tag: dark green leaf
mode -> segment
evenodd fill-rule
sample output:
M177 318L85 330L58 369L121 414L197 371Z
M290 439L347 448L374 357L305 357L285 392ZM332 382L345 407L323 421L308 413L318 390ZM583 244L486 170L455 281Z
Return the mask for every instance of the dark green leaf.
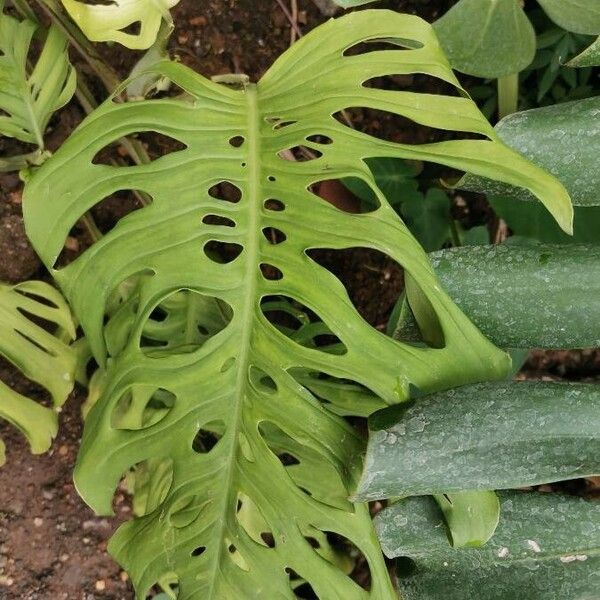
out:
M542 205L536 202L516 202L513 198L505 196L490 196L489 201L497 215L505 220L514 235L532 239L545 243L576 244L589 243L600 244L600 206L575 206L574 225L574 236L569 236L557 227L554 221Z
M498 78L519 72L529 65L534 58L536 42L534 29L523 11L519 0L461 0L433 25L453 67L461 72L484 78Z
M558 25L568 31L581 34L600 34L600 3L596 0L538 0L540 5L543 7L549 17Z
M451 549L444 531L443 518L433 499L425 497L409 498L381 512L374 520L385 554L390 557L409 557L398 560L401 595L406 600L596 600L600 586L600 504L562 495L527 492L504 492L500 494L501 508L500 522L493 538L482 548Z
M466 230L460 232L460 236L462 244L466 246L473 245L473 246L480 245L487 245L489 242L489 232L486 226L475 226L470 229Z
M420 169L417 163L407 161L399 159L382 157L365 160L371 171L379 188L391 205L396 206L409 199L423 198L418 189L418 183L415 178L418 174ZM348 189L364 202L370 205L377 206L378 202L376 195L366 182L357 178L345 178L344 183Z
M600 343L600 246L570 246L530 244L525 245L475 246L444 250L432 255L432 263L443 287L467 315L495 345L506 348L574 348L597 347ZM393 335L399 339L415 338L412 334L407 336L407 331L411 331L412 316L405 307L399 314Z
M600 387L592 384L575 384L522 381L471 385L418 399L401 413L395 425L371 432L363 473L355 497L362 502L400 496L446 493L469 490L503 489L533 485L592 475L600 473Z
M597 167L600 150L600 96L583 100L517 113L504 118L495 128L498 134L503 141L540 166L546 169L560 179L570 193L574 206L595 206L600 204L600 171ZM458 185L462 188L496 195L505 194L522 199L528 197L515 189L501 184L495 184L477 177L467 175Z
M426 251L439 250L451 237L450 223L451 219L449 197L440 189L430 189L425 196L419 195L407 198L401 207L401 213L408 227Z

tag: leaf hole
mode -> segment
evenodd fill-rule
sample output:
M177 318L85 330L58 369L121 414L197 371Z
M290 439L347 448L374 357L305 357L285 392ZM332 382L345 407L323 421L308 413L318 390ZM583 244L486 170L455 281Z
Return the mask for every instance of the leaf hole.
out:
M270 532L261 532L260 537L267 547L271 548L275 548L275 540L273 534Z
M261 308L266 318L274 327L299 344L306 347L333 354L345 354L348 350L346 346L313 310L288 296L265 296L261 302Z
M139 36L142 28L142 23L140 19L131 23L125 27L118 30L128 35Z
M379 330L384 331L391 312L404 286L403 267L386 254L375 249L359 247L344 249L310 249L305 253L316 263L334 275L345 289L349 299L361 317ZM364 289L375 290L369 298L365 298Z
M380 203L375 194L373 192L374 202L372 205L362 203L360 198L353 191L354 188L347 184L348 181L356 181L362 183L358 178L346 178L342 180L338 179L324 180L316 182L307 188L306 190L321 201L324 201L341 211L350 214L370 213L379 208Z
M276 182L276 177L272 175L269 175L267 178L269 182Z
M202 221L204 224L211 225L230 227L236 227L236 222L229 218L213 214L208 214L203 217Z
M319 549L321 546L319 542L316 538L308 536L305 536L305 539L313 549Z
M367 88L379 89L389 91L396 91L400 92L409 90L414 93L435 94L454 97L464 97L459 88L437 77L420 73L402 74L404 73L396 74L392 73L376 77L364 81L362 85Z
M283 129L297 123L297 121L293 120L286 120L279 117L266 117L266 122L272 125L274 131Z
M278 152L278 157L284 160L294 162L307 162L321 158L324 154L320 151L303 145L300 145Z
M210 240L204 245L203 249L206 256L215 263L222 264L227 264L232 262L238 258L244 249L240 244L224 242L216 240Z
M419 49L423 48L424 44L420 41L408 38L398 38L373 38L347 47L343 52L343 56L355 56L374 52L385 51L399 51Z
M278 457L283 466L287 466L286 467L300 464L300 461L293 455L289 453L285 452L280 454L279 453Z
M237 135L229 139L229 144L234 147L237 148L241 147L244 143L246 139L242 136Z
M264 206L267 210L272 211L279 212L284 210L285 209L285 205L282 201L275 199L268 199L264 202Z
M206 454L212 451L224 434L226 427L224 421L220 420L214 420L203 425L197 432L192 443L192 448L196 453Z
M206 551L206 547L204 546L199 546L192 551L191 555L192 557L196 557L200 556Z
M328 145L333 144L333 139L327 135L321 134L314 134L304 138L309 142L310 142L322 145Z
M167 417L175 405L176 395L165 389L143 384L134 384L122 394L111 412L111 428L122 430L139 430L146 429L155 425Z
M145 217L143 208L153 203L153 199L150 195L139 189L120 189L96 201L90 209L94 222L100 233L106 236L118 226L123 227ZM71 262L97 242L80 220L72 224L69 234L65 240L65 244L53 265L54 268L65 266Z
M238 203L242 197L242 191L238 186L227 180L223 180L214 185L209 188L208 192L210 196L216 199L232 203Z
M265 239L273 245L277 245L283 243L287 238L286 234L282 231L274 227L269 227L261 229Z
M319 600L319 597L314 590L312 586L308 582L304 582L293 590L295 597L300 598L306 600Z
M164 503L171 489L174 477L174 461L169 458L152 458L136 464L125 477L118 489L128 489L133 496L132 500L134 513L138 518L153 512Z
M273 265L268 263L260 263L260 270L264 279L271 281L275 281L282 280L284 276L281 270Z
M264 371L258 367L254 366L249 366L249 379L251 384L257 392L273 395L278 391L278 387L274 379Z
M335 551L348 556L353 560L354 567L349 576L352 580L366 591L370 591L372 586L372 578L369 564L365 555L351 540L335 532L327 531L325 533L329 544Z
M221 300L192 290L182 289L169 294L155 305L143 326L140 341L140 351L147 356L159 358L169 354L185 354L195 351L226 328L232 317L232 308ZM115 320L116 333L122 336L122 324L124 317ZM160 320L155 319L153 315L160 315ZM124 305L122 310L128 310L128 306ZM121 347L124 341L116 347ZM116 345L112 341L111 346Z
M188 146L183 142L171 136L155 130L143 131L132 136L140 141L145 148L151 161L164 157L170 154L177 153L187 150ZM95 165L121 166L134 165L133 161L129 155L126 148L123 144L123 138L120 138L106 145L96 152L91 162Z

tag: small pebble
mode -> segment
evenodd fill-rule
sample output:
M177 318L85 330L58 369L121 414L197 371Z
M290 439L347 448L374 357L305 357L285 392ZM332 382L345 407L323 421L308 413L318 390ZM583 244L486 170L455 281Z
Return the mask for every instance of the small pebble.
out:
M104 580L99 580L95 582L95 589L98 591L104 591L106 588L106 584Z
M43 524L43 519L39 517L35 517L37 518L34 518L34 526L37 527L41 527Z

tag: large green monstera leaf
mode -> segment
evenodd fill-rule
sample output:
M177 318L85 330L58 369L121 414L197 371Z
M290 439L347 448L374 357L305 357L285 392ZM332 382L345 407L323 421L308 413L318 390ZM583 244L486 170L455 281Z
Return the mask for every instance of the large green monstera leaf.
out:
M27 184L24 203L28 233L77 313L97 361L106 368L99 395L88 416L76 474L77 489L98 513L110 514L113 492L125 472L157 460L163 472L145 500L145 515L123 526L111 541L111 551L130 574L141 599L156 581L177 583L178 599L293 598L310 588L323 600L388 599L394 596L365 505L349 503L360 469L363 441L339 414L362 415L406 399L414 387L425 391L507 375L510 361L478 332L440 289L426 256L376 186L364 159L387 156L431 161L527 187L549 206L565 229L570 228L571 210L567 194L557 181L503 145L452 75L430 26L418 18L385 11L362 11L327 23L295 44L257 84L219 85L178 64L164 62L156 68L185 92L178 97L119 104L109 101L93 113ZM316 261L314 248L342 249L365 246L387 254L403 266L416 283L410 304L430 344L418 347L394 340L367 324L356 311L341 281ZM128 216L70 265L58 269L55 265L69 231L81 215L108 196L127 190L142 192L153 200ZM421 145L398 144L355 131L337 116L343 110L361 107L385 111L467 138ZM150 131L175 139L180 147L148 164L122 167L98 164L98 153L124 136ZM380 204L367 213L349 214L321 199L315 192L320 181L355 177L372 187ZM457 90L456 95L435 96L376 87L380 77L420 72L441 79ZM365 557L373 583L365 589L347 575L351 568L338 552L355 546L349 556ZM125 288L121 305L105 328L107 308Z
M33 453L38 454L47 451L58 428L57 414L73 388L76 365L76 356L67 343L75 337L75 328L68 308L59 292L49 284L37 281L30 281L11 286L0 283L0 356L22 372L24 376L47 391L51 399L51 407L47 407L20 393L0 380L0 419L5 419L19 429L26 437ZM0 464L4 463L4 444L0 438ZM52 332L42 327L42 323L54 325L56 330Z

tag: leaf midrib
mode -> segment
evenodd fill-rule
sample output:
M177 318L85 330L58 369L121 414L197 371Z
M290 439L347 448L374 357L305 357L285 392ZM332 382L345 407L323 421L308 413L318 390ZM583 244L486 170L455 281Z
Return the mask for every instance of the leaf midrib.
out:
M213 598L217 576L224 549L223 538L227 520L227 510L230 505L232 485L235 471L234 467L236 459L244 398L244 389L247 384L247 376L249 364L250 344L253 331L254 309L257 287L257 273L253 267L258 265L259 253L258 220L260 201L261 166L259 159L261 155L260 138L260 121L257 89L256 84L248 84L244 91L247 101L247 134L248 152L247 161L248 171L246 204L248 213L247 235L245 245L246 262L247 266L242 287L243 310L239 318L241 322L241 332L237 362L237 376L233 393L236 399L235 410L230 426L234 430L231 436L229 458L225 480L220 526L219 545L214 559L208 599Z

